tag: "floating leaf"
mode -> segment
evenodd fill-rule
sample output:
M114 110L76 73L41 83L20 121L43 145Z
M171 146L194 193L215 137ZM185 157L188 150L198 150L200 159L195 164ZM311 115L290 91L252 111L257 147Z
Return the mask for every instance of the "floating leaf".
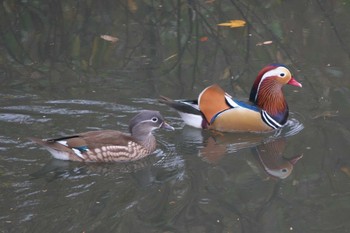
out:
M138 9L138 7L135 1L136 0L128 0L127 2L128 10L129 8L130 12L135 13Z
M246 22L243 20L230 20L229 22L223 23L218 24L218 26L224 26L234 28L238 27L242 27L245 26Z
M340 170L350 177L350 170L349 166L342 166L340 169Z
M174 54L165 59L164 60L163 62L165 62L177 56L177 54Z
M201 37L199 40L201 41L199 42L204 42L208 41L209 38L206 36Z
M273 41L263 41L265 42L260 42L256 44L256 46L269 45L273 43Z
M100 38L105 39L103 40L109 41L113 43L116 43L119 39L116 37L115 37L108 35L101 35Z

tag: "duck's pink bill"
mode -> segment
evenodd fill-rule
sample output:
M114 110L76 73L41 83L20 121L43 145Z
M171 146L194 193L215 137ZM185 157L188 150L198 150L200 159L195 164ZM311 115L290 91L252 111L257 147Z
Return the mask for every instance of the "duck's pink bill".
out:
M299 87L302 87L302 84L297 81L292 77L288 83L288 84Z

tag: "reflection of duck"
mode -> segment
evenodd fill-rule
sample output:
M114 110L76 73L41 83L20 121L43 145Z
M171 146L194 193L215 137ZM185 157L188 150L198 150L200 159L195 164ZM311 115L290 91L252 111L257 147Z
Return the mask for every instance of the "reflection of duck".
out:
M256 158L258 159L259 163L268 175L277 178L284 179L288 177L291 173L295 164L304 156L302 155L297 155L291 158L285 158L283 155L285 149L286 143L285 138L279 138L279 139L257 146L255 150L256 154Z
M254 159L250 159L248 155L247 160L249 165L256 173L262 173L261 169L270 176L276 178L284 179L290 175L295 164L304 156L298 155L291 158L286 158L283 156L286 145L286 139L282 138L272 139L268 142L264 142L264 138L262 135L240 134L233 135L220 135L216 137L211 136L206 140L205 145L199 152L200 156L206 161L210 163L218 163L222 158L224 156L231 152L235 152L241 149L248 148L252 148L254 152ZM258 165L255 163L258 162Z
M272 64L262 69L259 73L252 87L250 94L249 103L247 103L234 99L216 84L208 87L201 92L197 100L192 100L180 101L172 100L166 97L162 97L161 102L166 104L178 111L185 123L196 128L207 128L225 132L239 131L244 132L255 131L253 132L269 131L280 128L286 123L289 113L288 106L282 91L282 87L287 84L300 87L303 86L293 78L290 72L284 65Z
M156 157L151 156L131 163L81 163L79 165L70 163L69 161L61 160L53 159L55 160L50 160L42 167L37 171L29 175L35 179L43 178L53 180L57 179L61 177L70 177L95 174L101 176L108 176L117 177L123 174L131 173L135 173L150 168L157 161Z
M167 124L161 114L157 111L144 110L142 111L131 119L129 124L130 134L126 134L119 131L111 130L92 131L65 137L53 139L38 139L32 138L32 140L46 148L52 155L54 157L58 159L85 162L119 162L134 161L143 158L153 152L156 148L156 142L155 138L152 134L153 130L161 128L169 129L173 130L174 128Z
M215 134L217 135L212 134L206 141L205 139L204 147L200 149L199 153L201 157L205 160L210 163L216 163L224 156L228 153L235 152L247 148L251 148L256 146L262 143L266 136L267 135L255 134L245 134L239 133L241 134Z

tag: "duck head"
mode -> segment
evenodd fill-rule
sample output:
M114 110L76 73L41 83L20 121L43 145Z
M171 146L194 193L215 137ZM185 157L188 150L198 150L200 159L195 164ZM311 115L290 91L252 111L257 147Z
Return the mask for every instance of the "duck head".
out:
M129 130L132 136L140 141L142 141L146 139L152 132L152 131L157 129L162 128L169 130L174 130L174 128L167 123L162 116L158 111L144 110L138 114L131 119L129 123Z
M259 72L257 77L252 87L249 100L256 105L267 112L271 116L284 125L288 117L288 106L282 91L282 87L287 84L299 87L302 87L301 83L295 80L291 73L284 65L278 64L272 64L265 67Z

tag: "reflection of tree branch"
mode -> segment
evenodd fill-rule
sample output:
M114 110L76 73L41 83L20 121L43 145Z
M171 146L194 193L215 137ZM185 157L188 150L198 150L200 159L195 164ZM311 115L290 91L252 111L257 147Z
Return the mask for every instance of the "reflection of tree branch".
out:
M219 50L224 54L224 58L227 64L232 64L232 55L230 52L230 50L226 49L224 45L221 41L221 39L218 31L217 28L214 28L211 23L209 23L206 16L202 14L202 12L197 9L196 10L196 15L202 20L200 21L203 25L202 27L206 29L207 27L208 31L206 33L212 37L213 38L216 45L215 52ZM205 10L210 11L203 6L202 6Z
M177 17L176 21L177 25L176 31L177 29L177 36L176 40L177 44L177 48L178 54L176 63L174 65L175 68L177 65L177 76L180 84L181 90L181 95L183 91L183 87L182 72L181 74L182 68L182 63L180 62L182 58L186 45L187 47L187 42L188 38L186 39L184 43L185 43L183 47L182 48L181 41L181 17L181 0L177 0ZM190 17L189 19L189 35L191 34L192 28L192 21Z
M191 90L193 90L196 81L197 71L198 62L199 54L199 26L198 17L195 17L195 39L196 37L195 43L194 60L193 68L192 73L192 77ZM195 7L196 13L197 11Z
M270 34L272 38L271 38L281 49L285 54L288 59L294 64L296 64L296 62L292 56L290 54L287 49L280 41L280 40L275 34L268 26L263 20L262 18L258 16L259 15L251 11L251 15L257 19L255 20L261 24L264 28ZM264 38L264 36L257 30L251 25L252 30L258 35L262 38ZM249 12L250 10L251 9L247 7L249 6L244 5L246 4L242 2L240 3L246 7ZM233 4L236 6L238 5L234 2L236 1L231 0L232 4ZM256 1L257 4L261 4L260 2ZM248 21L249 22L248 18L244 18ZM244 12L241 9L240 12ZM242 13L243 17L244 17L243 13ZM239 7L238 9L240 9ZM251 19L250 21L252 21Z
M230 79L231 83L231 86L235 85L232 83L239 78L241 76L248 70L249 64L250 45L250 31L252 27L249 23L247 26L246 41L246 45L245 58L244 67L242 71L237 75L235 76L238 77L234 79ZM245 13L243 11L234 0L231 0L231 2L235 7L242 17L246 22L249 22L249 20ZM248 11L247 9L248 12L251 10L247 7Z
M178 0L177 2L176 11L176 32L177 36L176 40L177 46L177 58L174 64L169 68L162 72L162 76L169 73L177 67L177 76L181 87L184 87L181 72L182 71L181 66L181 61L183 57L184 53L188 46L188 42L189 42L192 35L193 28L192 24L194 7L191 5L193 5L192 1L188 0L188 5L193 7L188 7L188 15L189 21L188 19L189 24L187 33L186 38L182 44L181 37L182 34L181 29L182 24L181 21L182 17L181 10L182 1Z
M343 40L339 33L335 24L328 13L327 14L326 10L323 5L322 5L320 0L317 0L317 2L320 8L324 14L325 17L328 21L331 26L331 28L334 32L335 35L339 42L339 43L344 51L345 51L349 59L350 59L350 52L346 44Z
M9 14L4 10L4 6L0 7L1 13L1 22L0 37L2 40L8 54L11 58L19 64L25 66L24 62L25 58L30 59L30 57L20 40L13 29L13 23L10 21L14 21L9 17L13 16ZM28 9L24 9L20 8L24 8L20 3L18 7L18 8L24 11ZM17 55L15 51L12 50L18 50L17 51ZM8 41L11 41L11 44L8 43ZM19 47L16 49L15 46ZM13 44L15 41L15 45Z

